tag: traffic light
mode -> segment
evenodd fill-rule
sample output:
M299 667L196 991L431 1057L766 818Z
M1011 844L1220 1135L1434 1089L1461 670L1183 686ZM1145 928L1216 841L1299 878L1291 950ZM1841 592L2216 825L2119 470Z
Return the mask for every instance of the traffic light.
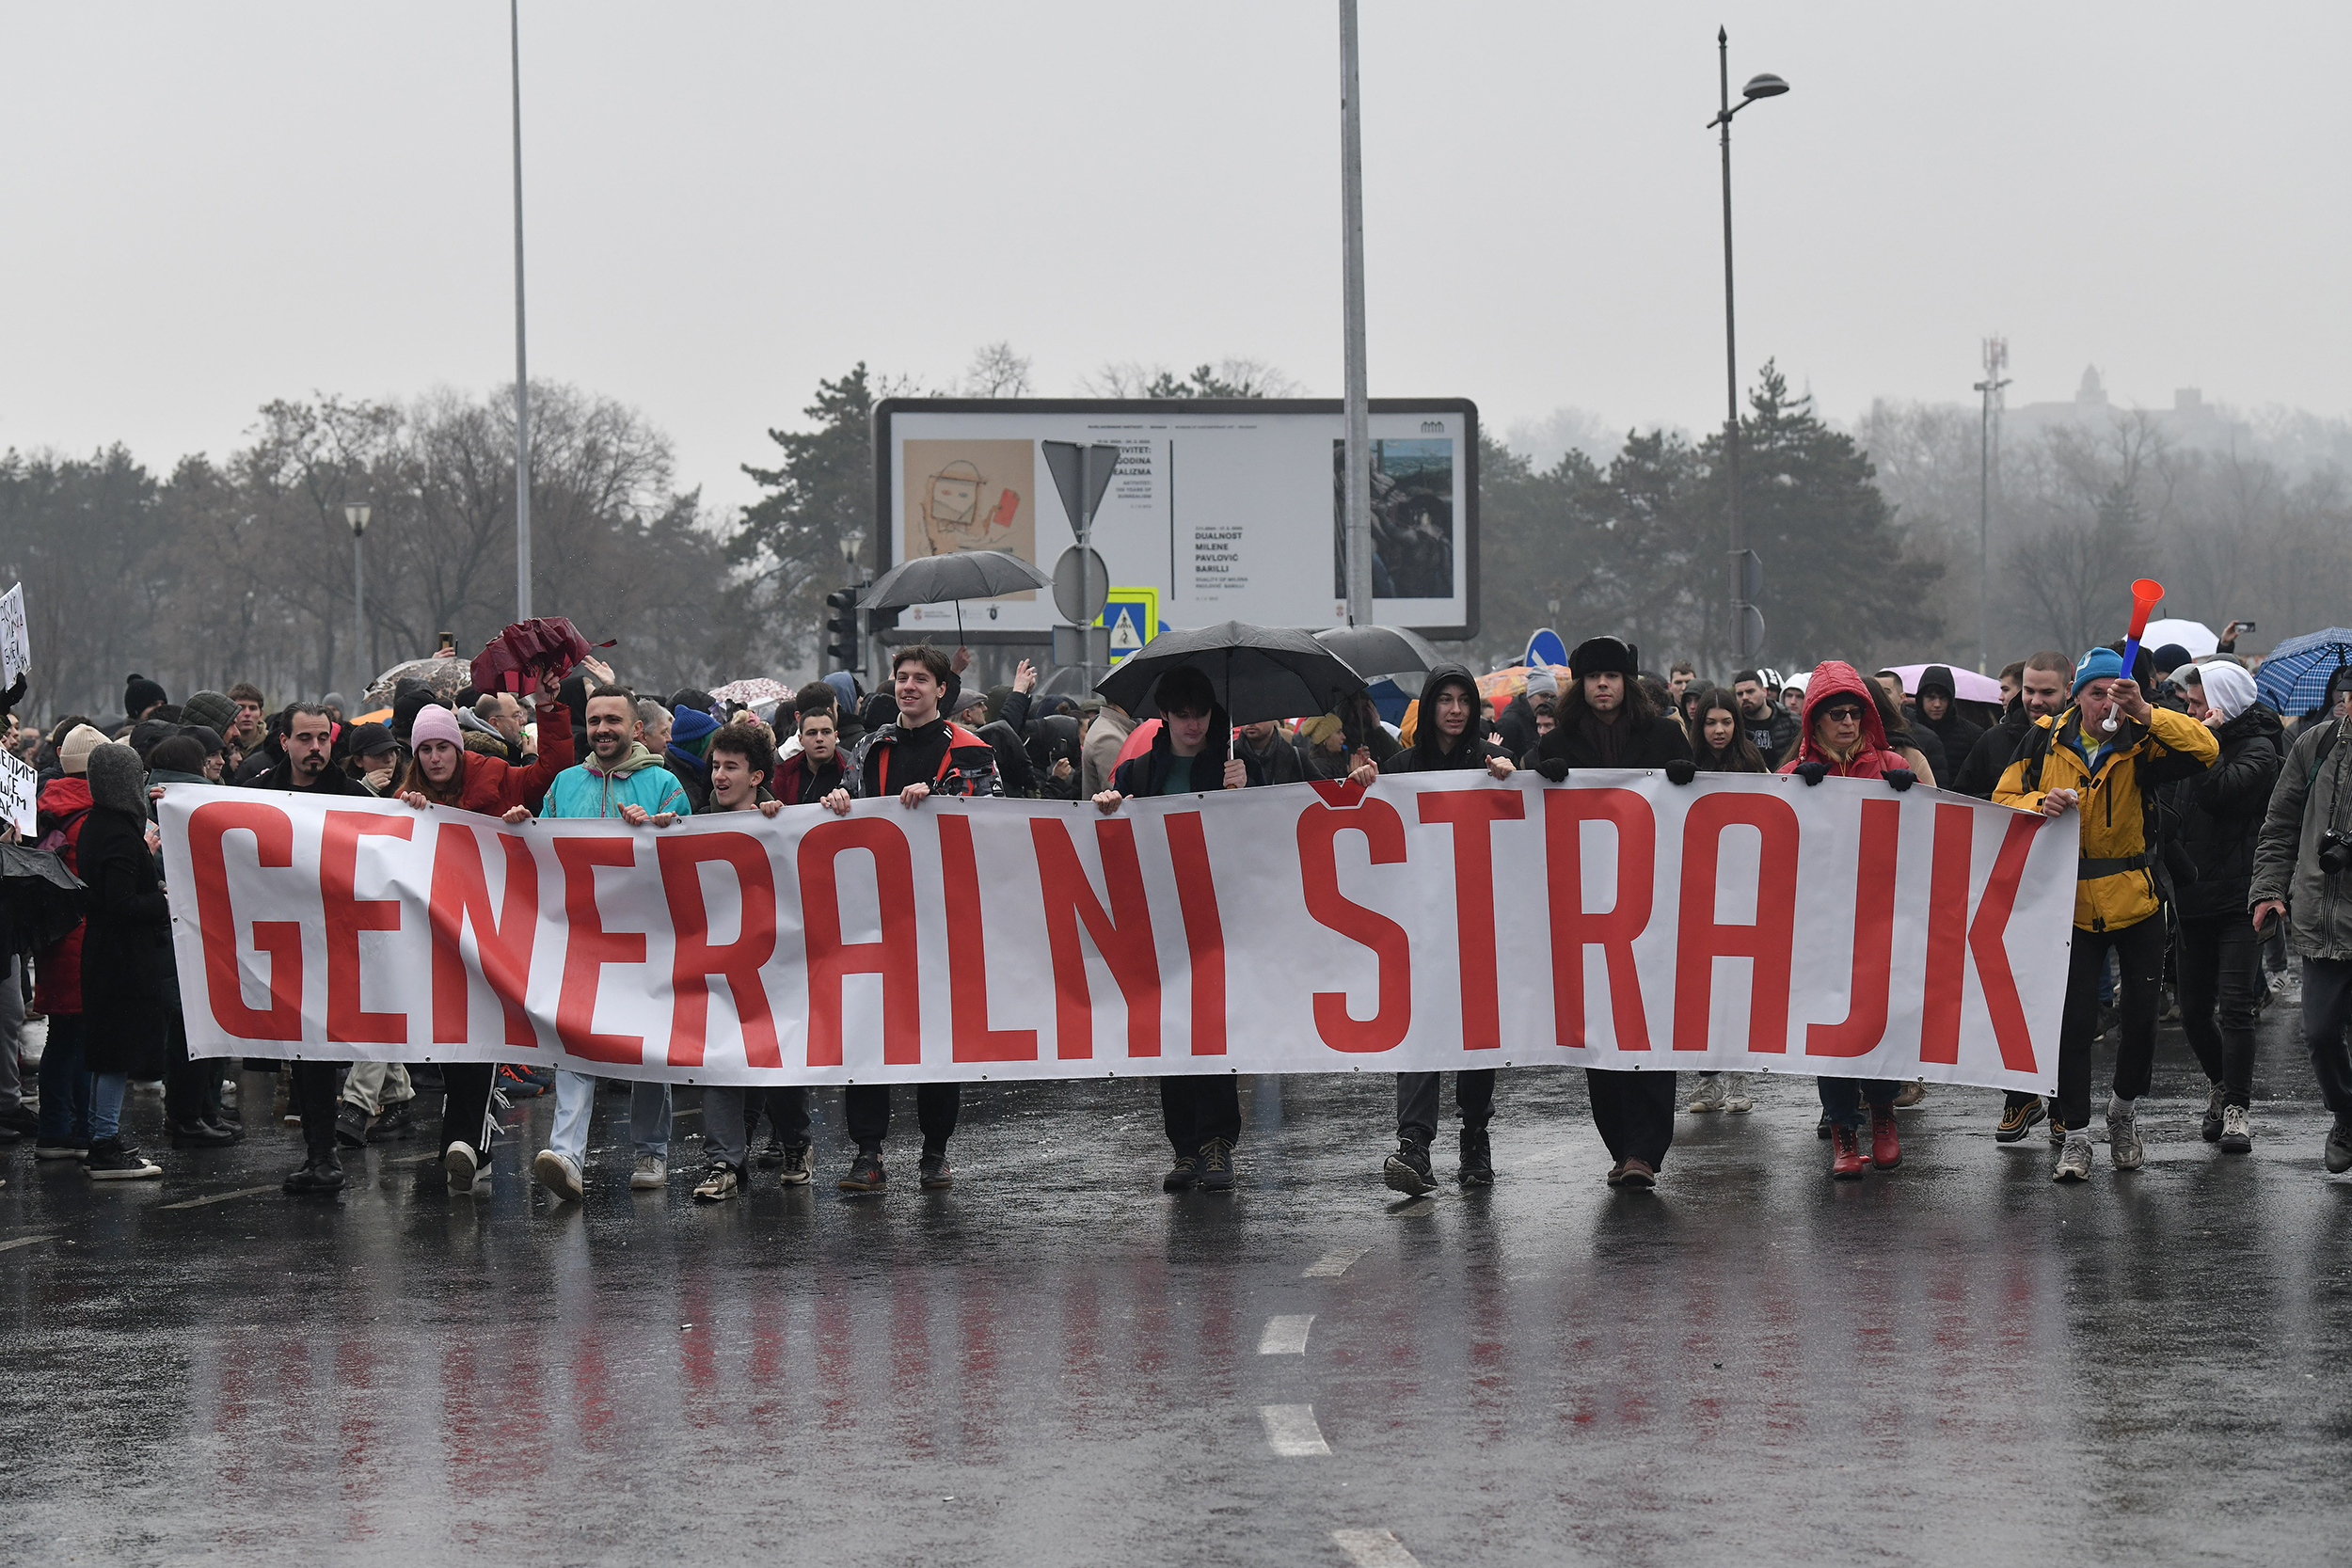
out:
M858 601L860 589L846 588L830 593L825 599L827 610L827 658L832 669L854 672L862 668Z

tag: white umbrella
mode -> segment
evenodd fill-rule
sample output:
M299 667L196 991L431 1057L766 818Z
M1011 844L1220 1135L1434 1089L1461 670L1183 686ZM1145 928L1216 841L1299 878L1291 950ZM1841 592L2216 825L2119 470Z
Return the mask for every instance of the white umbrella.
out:
M1997 680L1956 665L1947 665L1954 683L1957 700L1999 705L2002 700ZM1901 678L1906 692L1915 696L1919 677L1930 665L1922 663L1884 667Z
M2210 657L2218 651L2218 636L2204 624L2190 620L2168 618L2150 622L2140 639L2143 647L2153 650L2168 644L2178 644L2186 650L2192 659Z

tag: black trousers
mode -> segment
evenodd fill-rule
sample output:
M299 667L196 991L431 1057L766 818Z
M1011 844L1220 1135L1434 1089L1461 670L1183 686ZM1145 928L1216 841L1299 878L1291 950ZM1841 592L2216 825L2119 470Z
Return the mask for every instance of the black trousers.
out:
M2176 985L2184 1030L2209 1081L2223 1085L2223 1104L2249 1107L2256 1045L2256 1006L2261 986L2261 937L2245 915L2227 914L2182 920L2176 950Z
M452 1144L465 1144L474 1150L478 1162L488 1159L490 1141L488 1116L496 1067L492 1064L450 1062L442 1065L444 1098L440 1141L444 1150Z
M2346 1025L2352 1023L2352 961L2306 958L2303 963L2302 1017L2305 1038L2324 1101L2340 1120L2352 1117L2352 1052L2346 1049Z
M341 1063L303 1060L293 1063L290 1099L300 1118L310 1164L341 1166L335 1133L336 1107L341 1084Z
M862 1151L879 1151L887 1134L891 1118L891 1086L886 1085L851 1085L844 1091L845 1117L851 1138ZM916 1113L925 1152L943 1152L956 1127L960 1110L961 1084L927 1083L915 1086Z
M1654 1170L1661 1169L1672 1139L1677 1101L1677 1073L1670 1071L1627 1071L1587 1069L1587 1086L1594 1120L1613 1161L1642 1160Z
M2133 1101L2147 1093L2152 1070L2162 968L2168 934L2161 911L2127 927L2096 931L2076 927L2073 930L2068 986L2060 1027L2058 1099L2053 1119L2068 1131L2082 1131L2090 1125L2093 1042L2098 1032L2099 990L2108 951L2118 954L2121 978L2118 997L2121 1037L2112 1085L2117 1097Z
M1165 1132L1177 1156L1195 1156L1211 1138L1237 1146L1241 1132L1241 1117L1236 1073L1162 1076L1158 1081Z
M1440 1107L1440 1073L1433 1072L1400 1073L1397 1078L1398 1134L1401 1139L1414 1139L1425 1145L1435 1140ZM1465 1069L1456 1073L1455 1101L1465 1133L1482 1132L1491 1119L1496 1078L1496 1069Z
M1865 1121L1862 1109L1864 1103L1883 1111L1890 1109L1901 1085L1899 1081L1821 1076L1817 1079L1817 1091L1821 1104L1833 1124L1860 1129Z
M191 1058L182 1013L175 1007L166 1012L167 1062L166 1084L167 1120L174 1127L192 1127L201 1122L217 1122L221 1112L222 1062L215 1058Z
M747 1143L756 1129L761 1112L765 1110L774 1137L788 1147L810 1143L809 1086L797 1085L768 1087L746 1091L745 1138Z

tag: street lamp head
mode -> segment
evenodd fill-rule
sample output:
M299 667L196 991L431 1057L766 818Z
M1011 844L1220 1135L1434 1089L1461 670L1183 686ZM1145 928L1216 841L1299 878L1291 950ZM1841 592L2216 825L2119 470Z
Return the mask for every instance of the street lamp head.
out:
M347 503L344 509L347 521L356 538L363 534L371 516L371 507L367 502Z
M1789 91L1789 86L1783 78L1772 73L1760 73L1752 77L1742 88L1743 100L1754 100L1783 95Z
M838 546L845 562L854 565L863 544L863 532L853 530L841 535L838 541Z

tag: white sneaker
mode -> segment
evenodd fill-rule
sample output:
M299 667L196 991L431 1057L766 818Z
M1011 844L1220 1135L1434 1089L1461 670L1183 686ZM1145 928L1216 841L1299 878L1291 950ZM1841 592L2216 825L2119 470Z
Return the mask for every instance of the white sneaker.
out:
M2112 1164L2118 1170L2131 1170L2140 1168L2144 1162L2144 1148L2137 1127L2136 1109L2126 1110L2112 1102L2106 1117Z
M1748 1073L1729 1073L1724 1076L1725 1086L1722 1101L1723 1108L1726 1113L1744 1114L1753 1111L1753 1101L1749 1094Z
M2241 1153L2249 1152L2252 1143L2249 1112L2246 1107L2232 1105L2224 1108L2222 1115L2222 1130L2218 1141L2219 1148L2226 1152Z
M442 1164L452 1192L469 1192L477 1180L479 1165L475 1151L467 1143L452 1142L444 1153Z
M1724 1109L1725 1102L1723 1075L1719 1073L1704 1073L1699 1075L1699 1087L1684 1108L1691 1113L1710 1113Z
M584 1196L584 1184L579 1168L569 1158L552 1149L544 1149L535 1157L532 1169L535 1179L562 1201L580 1201Z
M2091 1162L2091 1145L2087 1132L2069 1132L2066 1136L2053 1172L2053 1180L2060 1182L2087 1180Z
M666 1185L666 1162L663 1157L641 1153L636 1159L629 1184L632 1190L644 1191L663 1189Z

